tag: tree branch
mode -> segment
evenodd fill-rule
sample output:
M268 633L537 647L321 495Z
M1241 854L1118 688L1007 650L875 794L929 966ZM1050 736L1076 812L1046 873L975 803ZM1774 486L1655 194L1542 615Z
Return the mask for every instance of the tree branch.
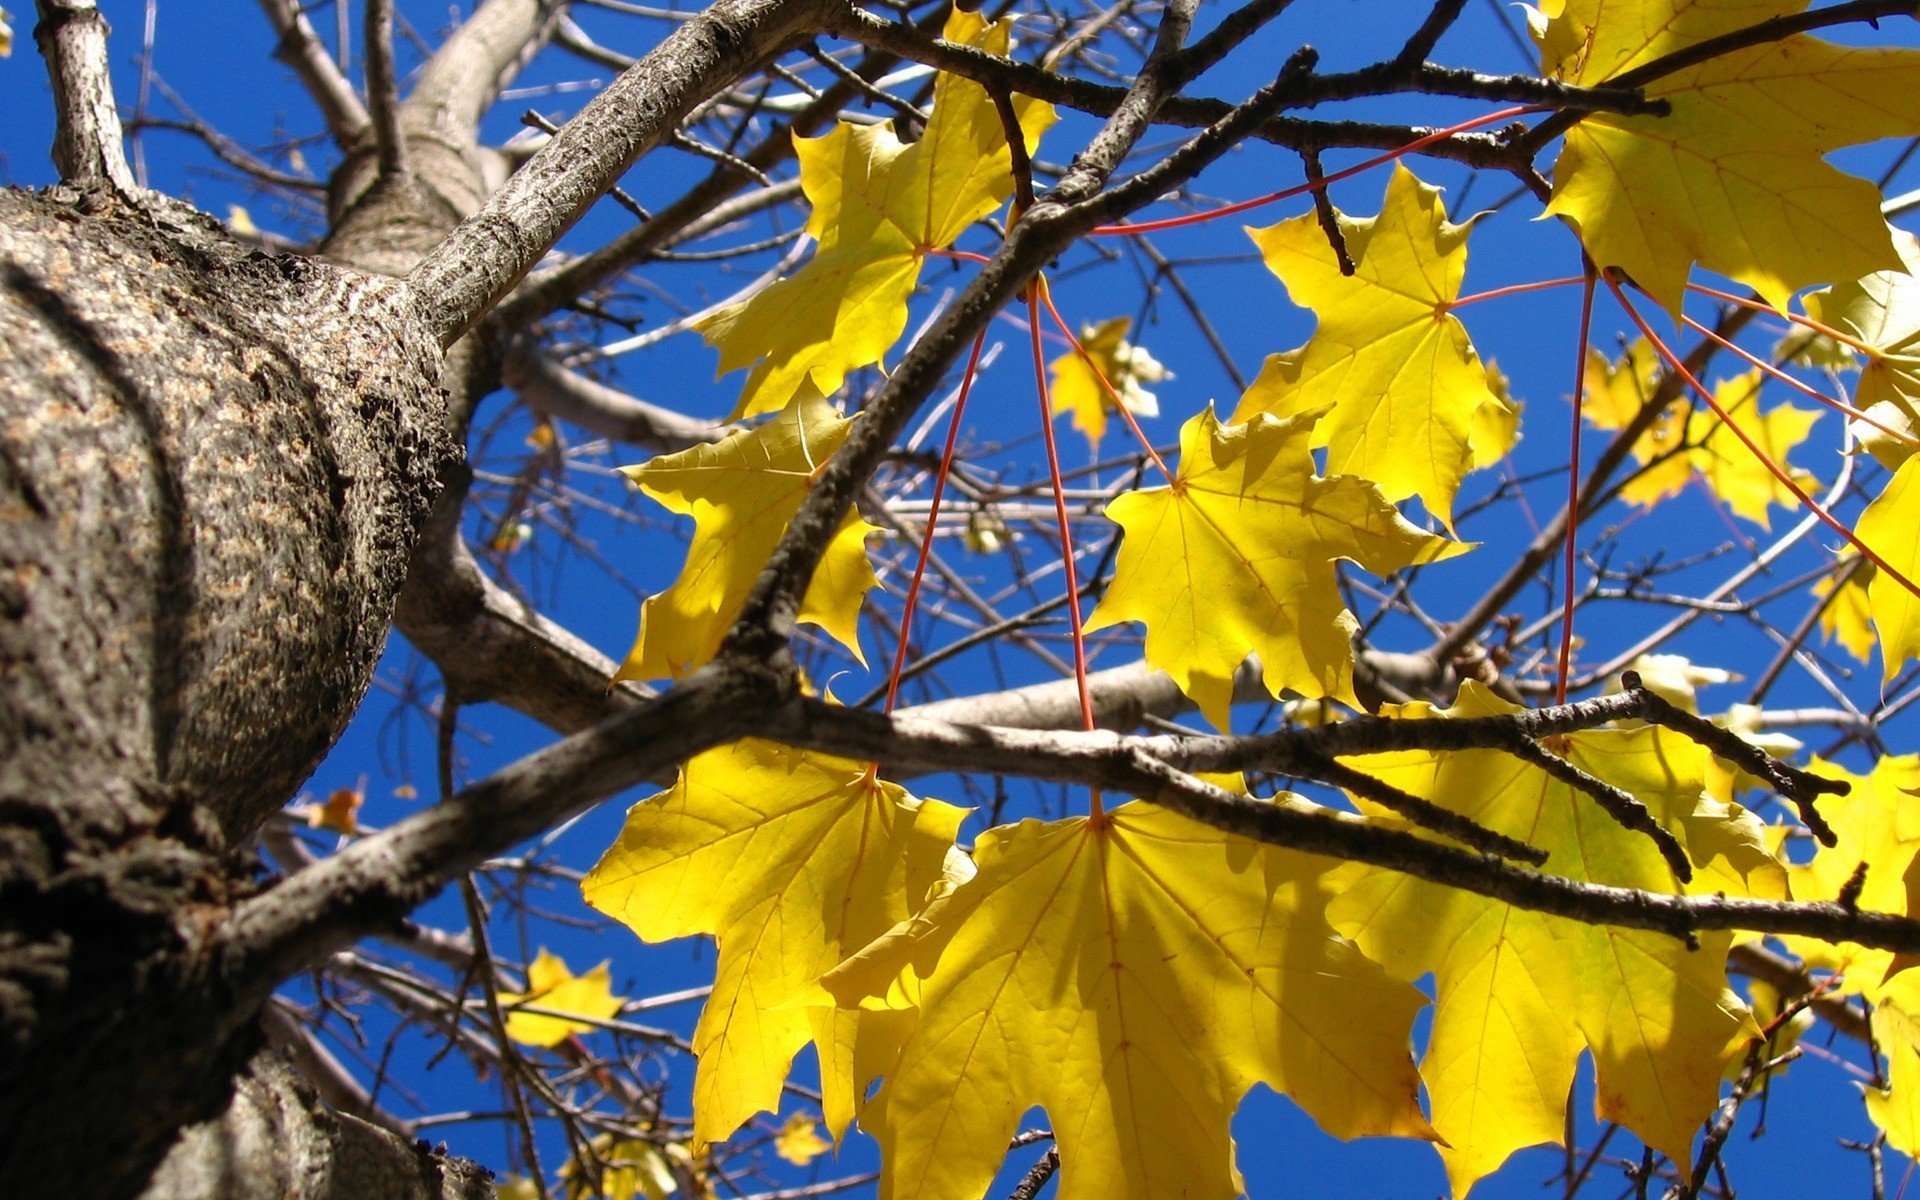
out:
M56 132L51 156L64 181L77 185L106 184L129 200L142 194L125 159L121 124L113 91L107 48L108 25L91 0L36 0L39 17L34 36L47 65L56 109Z
M299 0L260 0L260 5L279 38L274 56L293 69L318 107L336 145L346 152L362 144L371 133L371 119L352 85L327 51L312 27Z
M414 267L407 279L427 323L447 347L478 321L642 154L666 141L693 107L773 55L816 23L825 0L721 0L678 28L584 108L470 218L461 224Z

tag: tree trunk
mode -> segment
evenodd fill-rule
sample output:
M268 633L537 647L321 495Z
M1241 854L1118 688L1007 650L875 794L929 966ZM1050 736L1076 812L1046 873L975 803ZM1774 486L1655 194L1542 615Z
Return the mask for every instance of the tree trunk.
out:
M58 189L42 196L0 191L0 567L0 1129L0 1196L135 1196L183 1126L221 1114L258 1041L254 1017L272 981L228 977L203 934L250 877L241 843L313 770L359 703L379 653L416 533L458 448L447 433L438 352L393 280L247 250L207 218L166 200L136 207L105 190Z

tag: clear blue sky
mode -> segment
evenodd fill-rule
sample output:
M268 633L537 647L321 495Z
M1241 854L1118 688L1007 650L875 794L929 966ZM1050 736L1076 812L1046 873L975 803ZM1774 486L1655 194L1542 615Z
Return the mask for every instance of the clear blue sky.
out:
M173 96L233 140L253 148L321 128L289 72L271 60L272 36L252 4L160 3L154 45L158 81L145 100L154 116L178 118ZM666 585L680 562L680 537L662 516L589 467L630 459L620 450L582 463L568 484L646 519L636 523L581 513L576 533L607 565L567 555L546 527L512 561L515 576L552 616L618 659L631 642L639 595ZM1527 410L1515 463L1534 513L1544 520L1562 503L1577 296L1565 291L1478 306L1465 316L1479 351L1505 368ZM1437 1158L1420 1144L1372 1141L1343 1145L1321 1134L1286 1101L1258 1093L1245 1104L1235 1129L1252 1196L1417 1197L1445 1194ZM1794 1067L1766 1110L1771 1135L1751 1145L1736 1132L1734 1183L1751 1200L1866 1193L1866 1160L1834 1143L1872 1135L1849 1076L1835 1063L1810 1058ZM432 793L432 731L392 690L433 677L396 638L365 708L312 783L316 793L366 780L366 822L377 827L413 809ZM1241 368L1251 376L1264 355L1301 344L1313 323L1255 261L1236 221L1161 236L1166 254L1221 259L1186 273ZM1326 69L1369 61L1425 11L1422 4L1316 0L1293 11L1208 81L1216 95L1244 96L1303 39L1319 47ZM580 969L611 957L620 991L637 997L706 982L713 957L705 946L642 947L623 930L588 933L556 919L496 928L502 954L519 959L549 945ZM314 232L311 215L244 187L188 136L155 130L140 147L152 184L220 216L242 204L261 228L298 240ZM49 183L50 111L23 4L14 0L15 55L0 63L0 181L25 186ZM1525 201L1487 217L1471 242L1470 292L1577 271L1573 240ZM1237 391L1175 301L1164 297L1136 334L1174 373L1148 431L1162 443L1209 400L1230 408ZM999 326L1000 362L982 380L969 435L1013 479L1036 476L1034 398L1017 327ZM713 380L714 353L690 334L611 365L615 379L646 398L703 416L729 409L739 380ZM1664 553L1671 560L1728 546L1729 525L1695 488L1651 515L1616 505L1594 526L1623 525L1615 567ZM1422 579L1420 603L1440 620L1456 615L1506 562L1513 539L1531 536L1522 506L1507 503L1460 526L1483 550ZM429 1111L496 1106L496 1084L479 1084L453 1055L428 1068L438 1043L415 1034L400 1038L392 1073ZM1080 252L1057 273L1056 296L1072 321L1141 314L1138 278L1128 260L1095 266ZM473 779L552 739L546 731L499 709L463 712L462 776ZM1499 22L1495 5L1476 0L1435 57L1496 72L1530 67ZM526 106L563 119L588 92L537 90L596 73L550 53L490 119L489 137L511 137ZM1201 193L1241 199L1299 181L1299 162L1271 147L1247 146L1202 178ZM1698 660L1753 676L1773 654L1766 635L1740 624L1700 621L1675 647ZM617 830L628 796L584 817L542 850L575 870L588 866ZM135 109L144 5L105 0L124 111ZM1645 606L1593 606L1579 628L1593 654L1624 646L1667 616ZM1044 666L1015 651L967 658L946 682L968 691L1050 677ZM521 461L528 422L496 396L475 425L490 432L482 467L510 471ZM1490 1200L1535 1196L1558 1165L1558 1151L1526 1151L1475 1194ZM661 285L698 305L765 268L757 258L727 272L675 265L658 269ZM627 182L642 204L664 199L703 166L685 156L659 155ZM1362 107L1350 115L1442 125L1486 110L1486 105L1436 101ZM1509 186L1488 178L1468 190L1459 169L1417 158L1413 167L1472 212L1501 198ZM659 24L585 11L581 19L610 45L636 50L658 35ZM494 1165L506 1162L497 1129L450 1125L431 1136ZM1829 413L1795 463L1831 479L1840 423ZM1335 186L1335 203L1360 216L1377 210L1384 170ZM1805 673L1790 670L1768 702L1784 706L1830 702ZM1069 116L1046 139L1041 159L1064 162L1093 126ZM617 207L603 203L567 244L588 246L629 222ZM843 699L864 694L879 677L844 662L826 671ZM450 5L402 2L399 10L435 42ZM1745 553L1737 545L1724 556L1671 579L1676 590L1720 577ZM1061 806L1058 793L1012 785L1009 816ZM560 883L534 901L542 912L580 917L578 893ZM971 804L982 794L954 780L922 780L915 790ZM1872 704L1880 676L1875 664L1842 683L1859 704ZM960 559L985 587L1010 578L1006 560ZM1782 581L1821 562L1817 536L1775 576ZM1498 470L1471 477L1462 494L1463 510L1502 481ZM932 267L917 314L958 283ZM1623 322L1603 305L1594 344L1611 349ZM454 929L464 923L457 904L442 898L422 915ZM647 1013L646 1020L690 1031L693 1006ZM1872 175L1892 156L1884 146L1841 159ZM869 661L883 668L892 645L872 626L863 635ZM1594 1137L1587 1078L1576 1106L1584 1145ZM1805 608L1793 599L1768 612L1778 628L1790 628ZM1707 693L1708 711L1746 698L1738 683ZM1894 749L1912 745L1912 721L1896 720L1887 731ZM855 1136L842 1163L871 1162L871 1144ZM1248 215L1264 225L1302 210L1296 203ZM673 309L652 300L643 308L650 327L672 318ZM1064 437L1069 464L1086 460L1084 440ZM316 173L332 160L319 142L305 152ZM1096 665L1125 662L1135 651L1113 645ZM770 1161L769 1179L802 1183L793 1170ZM1521 600L1530 616L1544 611L1544 589ZM1835 1040L1832 1052L1858 1063L1860 1049ZM1585 1194L1610 1197L1623 1186L1609 1179ZM1916 185L1912 169L1895 178L1890 193ZM1906 1165L1896 1154L1888 1163L1895 1184ZM395 797L401 786L417 787L421 801ZM1361 157L1329 154L1329 170ZM1610 1148L1638 1154L1623 1133ZM1118 428L1104 449L1125 450ZM1904 22L1890 36L1916 41Z

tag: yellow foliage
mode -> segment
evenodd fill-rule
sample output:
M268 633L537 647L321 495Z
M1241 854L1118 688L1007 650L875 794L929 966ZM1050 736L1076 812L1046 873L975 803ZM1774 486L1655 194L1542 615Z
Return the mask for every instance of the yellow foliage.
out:
M714 986L695 1031L694 1131L697 1144L723 1140L755 1113L776 1110L791 1059L812 1038L808 1003L831 1004L816 982L823 973L909 915L934 882L965 811L938 801L917 800L859 763L748 739L694 757L671 790L634 806L619 838L582 884L587 903L625 924L649 943L709 933L720 943Z
M1859 562L1840 583L1838 573L1819 580L1812 586L1812 593L1816 598L1833 597L1821 610L1819 624L1825 640L1838 642L1850 655L1863 662L1869 662L1879 641L1872 622L1873 614L1869 597L1869 585L1875 572L1871 564Z
M1862 364L1854 395L1854 406L1865 411L1877 424L1855 419L1851 428L1859 442L1886 466L1897 467L1913 453L1913 437L1920 432L1920 282L1911 273L1920 267L1920 241L1905 231L1893 231L1892 238L1902 263L1898 269L1883 271L1807 295L1804 304L1810 317L1871 347ZM1907 436L1905 441L1888 434L1888 429Z
M1697 477L1741 518L1769 527L1769 506L1797 507L1798 499L1713 411L1702 406L1691 411L1683 422L1677 417L1684 405L1676 401L1671 416L1666 415L1635 444L1635 457L1648 466L1622 488L1619 496L1627 502L1650 506L1676 494ZM1782 466L1803 490L1817 485L1811 475L1788 464L1788 454L1805 440L1819 414L1784 403L1762 414L1758 405L1762 376L1758 370L1725 380L1714 386L1715 399L1739 428L1773 461Z
M563 960L542 948L527 969L527 991L498 993L497 999L506 1014L506 1036L519 1043L545 1047L556 1046L572 1034L594 1030L593 1020L611 1019L618 1013L625 1000L611 993L610 964L603 962L583 976L574 976ZM592 1019L584 1021L514 1010L523 1004Z
M735 416L779 411L810 381L826 395L838 390L849 371L878 362L905 329L907 306L926 251L946 247L1012 194L1011 156L993 100L979 84L943 72L936 80L933 111L922 137L910 145L902 144L890 126L841 123L821 137L795 139L803 189L813 209L806 229L819 243L816 253L799 271L701 323L700 329L720 353L720 374L752 366ZM1012 24L955 9L945 27L944 38L1004 56L1008 52ZM1030 153L1055 118L1051 105L1017 96L1014 107Z
M1289 1095L1332 1134L1432 1136L1417 1104L1417 1079L1406 1049L1420 994L1387 976L1326 926L1328 861L1241 839L1152 806L1129 804L1104 816L989 830L979 841L979 876L956 891L917 945L919 1018L862 1121L883 1145L882 1200L973 1200L984 1193L1023 1112L1045 1107L1061 1151L1061 1200L1227 1200L1241 1191L1228 1125L1241 1097L1258 1082Z
M1920 455L1906 460L1856 522L1855 535L1887 565L1910 581L1920 578L1920 538L1914 534L1920 527ZM1920 654L1920 601L1905 584L1883 570L1875 570L1865 584L1869 609L1879 637L1884 679L1890 684L1906 661Z
M622 470L630 481L671 511L692 517L696 528L683 571L668 588L644 601L635 644L614 680L678 678L710 660L778 541L824 465L844 441L851 426L808 386L778 417L753 429ZM807 592L798 619L818 625L860 657L857 623L862 598L877 580L864 552L865 538L877 529L850 512L827 550Z
M1460 1198L1518 1148L1561 1140L1568 1092L1583 1048L1594 1054L1600 1119L1618 1121L1677 1162L1686 1163L1696 1127L1714 1110L1723 1066L1754 1028L1724 979L1729 934L1703 934L1698 952L1663 934L1590 925L1534 912L1383 869L1352 864L1335 874L1331 923L1395 976L1412 979L1433 971L1437 992L1432 1038L1422 1068L1454 1193ZM1625 829L1569 785L1497 751L1400 752L1356 757L1350 762L1368 774L1549 852L1544 870L1579 880L1672 893L1683 890L1649 838ZM1688 846L1696 863L1724 859L1721 871L1695 880L1698 890L1744 890L1749 876L1762 886L1779 872L1750 813L1701 798L1706 752L1677 734L1650 727L1580 733L1565 738L1564 756L1586 771L1635 795ZM1518 711L1470 681L1452 710L1405 705L1394 716L1442 719ZM1377 819L1399 822L1361 802Z
M1328 447L1327 471L1375 481L1389 501L1419 495L1431 511L1449 523L1457 487L1476 457L1473 441L1474 416L1489 405L1505 409L1459 320L1448 312L1465 276L1467 226L1448 223L1438 189L1428 187L1404 167L1395 167L1379 215L1368 219L1338 218L1355 271L1344 276L1325 233L1312 213L1249 233L1294 303L1314 310L1320 322L1305 347L1270 357L1233 414L1237 422L1260 413L1283 417L1325 410L1314 433L1314 447Z
M776 1152L783 1160L798 1166L805 1166L832 1148L832 1143L819 1135L819 1122L807 1114L796 1113L786 1121L773 1140Z
M1920 51L1845 47L1800 34L1725 53L1646 82L1645 95L1671 104L1669 116L1588 113L1567 133L1555 170L1549 210L1572 223L1598 266L1621 268L1671 312L1677 312L1693 262L1749 285L1781 310L1799 288L1901 266L1880 214L1878 189L1825 163L1824 155L1848 145L1920 133ZM1564 0L1538 31L1543 73L1573 84L1596 85L1714 37L1807 7L1803 0Z
M1111 586L1088 622L1091 630L1136 620L1147 625L1145 659L1171 675L1219 729L1227 729L1234 673L1250 651L1259 655L1267 688L1277 697L1285 688L1358 706L1353 690L1351 637L1358 626L1339 596L1333 562L1343 558L1379 574L1459 554L1464 546L1416 529L1382 498L1377 487L1359 478L1317 476L1309 447L1316 413L1283 419L1258 414L1245 424L1220 425L1210 408L1184 425L1178 476L1171 487L1131 492L1110 503L1107 514L1126 531Z
M1820 847L1808 864L1789 867L1789 887L1797 901L1832 901L1863 862L1870 864L1857 902L1862 909L1905 914L1908 897L1903 876L1920 849L1920 804L1912 793L1920 784L1920 755L1883 756L1864 777L1816 759L1810 768L1819 774L1846 781L1851 786L1848 795L1817 797L1816 808L1836 832L1836 845ZM1877 1000L1895 957L1892 952L1862 947L1853 943L1833 944L1792 935L1781 939L1811 967L1845 974L1844 991Z
M1128 317L1116 317L1082 329L1079 339L1086 356L1071 350L1048 365L1052 374L1050 392L1057 414L1071 413L1075 425L1096 447L1104 435L1108 412L1114 408L1114 400L1101 381L1102 376L1127 410L1137 416L1153 417L1159 414L1157 397L1142 385L1158 383L1173 376L1143 348L1125 340L1131 323Z

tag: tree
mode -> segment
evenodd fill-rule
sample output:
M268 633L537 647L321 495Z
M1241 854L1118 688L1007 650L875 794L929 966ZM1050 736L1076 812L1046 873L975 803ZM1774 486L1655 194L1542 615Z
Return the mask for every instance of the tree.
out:
M1289 1093L1330 1132L1441 1139L1459 1192L1525 1145L1554 1140L1580 1055L1595 1059L1601 1112L1647 1145L1637 1182L1698 1195L1804 1011L1887 1055L1867 1104L1890 1145L1913 1152L1917 1022L1901 801L1915 783L1880 731L1912 695L1916 634L1909 238L1887 229L1879 189L1825 162L1837 149L1920 133L1920 51L1857 47L1911 5L1564 0L1536 16L1537 64L1519 73L1435 61L1464 0L1382 18L1367 64L1334 71L1298 42L1244 99L1215 99L1203 76L1285 38L1286 0L1253 0L1206 23L1187 1L1009 24L911 3L881 13L825 0L716 0L630 62L589 38L561 0L484 0L402 71L391 0L361 6L359 84L293 0L260 3L333 145L324 182L185 119L136 118L139 136L180 129L264 188L324 200L321 236L292 248L148 189L125 155L102 18L90 0L37 0L34 36L51 76L58 187L0 193L4 664L0 677L0 1189L8 1195L481 1196L487 1172L416 1142L314 1039L286 995L350 974L497 1068L536 1194L545 1191L535 1120L565 1127L569 1190L701 1190L727 1174L724 1139L778 1099L793 1051L817 1044L826 1121L878 1135L885 1194L978 1195L1033 1104L1060 1126L1019 1193L1234 1193L1228 1119L1256 1081ZM628 787L658 786L584 885L587 901L653 939L712 933L722 947L686 1131L630 1062L600 1058L577 1034L635 1035L601 977L495 958L479 868ZM1301 211L1253 234L1264 263L1317 323L1304 345L1276 351L1228 414L1182 400L1179 447L1154 445L1134 414L1160 370L1117 323L1075 332L1051 290L1095 244L1123 244L1216 342L1207 306L1153 234L1297 196ZM684 573L646 601L634 653L617 666L516 593L507 558L568 427L613 440L643 493L694 522ZM1615 359L1574 331L1567 507L1533 531L1468 550L1458 535L1484 504L1517 513L1526 481L1463 493L1467 472L1509 459L1520 409L1473 347L1467 305L1558 288L1616 303L1632 339ZM281 814L362 702L390 626L436 670L439 800L315 857ZM647 339L698 329L745 382L726 420L641 401L568 361L570 346L623 321L621 287L677 261L787 253L781 210L804 202L814 252ZM1510 200L1553 215L1579 275L1462 295L1469 230L1405 164L1414 157L1515 184ZM1026 323L1049 483L1032 491L954 462L988 327L1003 312ZM552 46L622 72L530 149L481 136L505 88ZM892 782L942 772L1073 785L1073 817L990 829L957 851L960 810ZM1614 563L1633 532L1597 525L1697 485L1746 525L1703 561ZM1747 705L1704 718L1697 694L1723 677L1671 657L1702 618L1768 624L1799 603ZM971 648L1005 645L1061 666L1065 680L896 707L900 684ZM502 386L539 417L534 463L489 510L475 413ZM459 788L459 712L488 704L533 717L557 739ZM953 488L976 546L1027 545L1007 572L1035 607L1013 615L932 553ZM1224 208L1192 192L1229 152L1259 143L1297 156L1305 183ZM897 647L884 688L854 704L819 695L836 661L801 625L858 650L862 620ZM1841 411L1865 454L1788 464L1810 422L1768 397L1792 388ZM1110 422L1141 444L1065 487L1050 400L1096 441ZM650 211L618 187L631 168L675 148L707 163ZM360 942L382 938L440 966L442 993L366 970ZM1676 613L1640 633L1574 635L1577 610L1605 602ZM1885 678L1843 687L1810 649L1824 624ZM943 648L915 642L921 591L971 611ZM550 254L603 196L633 218L616 237ZM1364 105L1472 100L1472 117L1436 130ZM1408 1042L1425 974L1437 990L1422 1104ZM1327 185L1376 167L1377 217L1336 211ZM952 381L946 453L924 454L908 428ZM1431 590L1464 554L1496 562L1477 598ZM1830 707L1763 705L1789 669L1830 690ZM471 921L459 935L408 918L451 886ZM914 299L933 260L963 264L948 303ZM1831 730L1828 758L1797 760L1782 728ZM1776 506L1804 514L1764 548L1747 539ZM1777 358L1756 353L1757 316L1792 328ZM1522 597L1549 570L1551 611L1528 623ZM1093 672L1088 639L1141 659ZM1582 416L1609 436L1590 462L1579 455ZM314 815L351 831L351 791ZM1704 386L1720 356L1753 371ZM1098 554L1074 537L1110 517ZM1375 152L1329 175L1324 154Z

